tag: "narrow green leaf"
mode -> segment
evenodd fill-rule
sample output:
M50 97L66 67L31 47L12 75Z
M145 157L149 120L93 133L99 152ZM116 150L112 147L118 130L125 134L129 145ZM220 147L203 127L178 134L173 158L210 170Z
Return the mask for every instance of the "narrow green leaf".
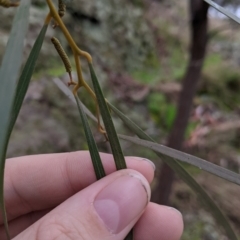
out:
M17 82L18 77L22 61L23 54L24 40L28 27L29 10L30 4L30 0L22 0L20 5L14 18L12 28L5 52L0 70L1 85L0 92L0 153L0 202L2 213L4 223L7 236L7 239L10 239L4 200L3 185L4 187L4 174L6 153L9 137L8 131L9 129L9 125L12 108L14 101L14 95L16 90Z
M197 195L201 201L202 201L212 214L217 222L224 228L227 235L231 240L236 240L238 239L227 219L226 217L214 202L204 190L180 164L172 158L162 154L163 153L155 152L158 156L176 172L181 178ZM135 133L138 137L143 139L146 140L154 142L154 140L149 136L133 122L121 112L111 104L109 103L110 108L111 108L126 125L129 129Z
M89 150L91 157L92 161L96 176L98 180L106 176L104 168L101 160L97 146L91 131L90 127L88 123L87 117L82 106L78 97L75 97L75 98L80 115L83 125L86 138L88 144Z
M123 169L127 168L125 160L117 134L110 114L108 106L104 97L100 86L97 77L93 68L92 64L89 64L89 67L91 75L93 85L94 89L98 102L99 107L102 117L104 124L109 140L112 151L116 166L117 170ZM133 230L131 230L124 240L132 240L133 238Z
M118 136L123 139L124 139L153 150L176 160L178 160L195 166L202 170L204 170L212 174L239 185L240 185L240 175L234 172L207 161L202 159L183 152L164 146L153 142L131 137L120 135Z
M114 106L110 103L108 101L108 104L112 111L123 121L126 126L140 138L151 141L154 141L151 137L146 134L140 127L133 122L126 116Z
M27 60L24 67L18 82L16 93L14 101L13 109L11 117L10 131L12 131L12 129L14 125L18 115L21 107L28 88L38 57L43 43L48 26L46 23L42 28L35 42Z
M126 164L121 147L119 141L113 122L107 105L101 89L96 75L94 70L92 64L89 64L89 67L91 75L93 85L96 96L98 101L99 107L102 117L104 124L109 140L116 166L117 170L124 169L126 168Z
M229 11L223 7L222 7L218 4L211 0L203 0L206 2L211 6L228 17L236 22L240 24L240 18L239 18L234 14Z

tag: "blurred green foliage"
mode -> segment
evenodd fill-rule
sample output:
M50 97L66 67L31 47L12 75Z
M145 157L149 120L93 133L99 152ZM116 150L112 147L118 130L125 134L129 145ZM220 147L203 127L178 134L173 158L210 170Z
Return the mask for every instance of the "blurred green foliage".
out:
M240 97L239 93L240 89L240 73L238 69L233 66L227 61L222 58L220 54L212 54L207 57L204 65L203 74L203 78L198 93L200 95L210 96L215 99L218 106L224 110L233 110L240 106Z
M148 98L148 107L150 111L150 113L157 125L166 130L168 133L171 128L175 117L176 111L176 107L174 103L169 102L165 95L160 93L151 93Z

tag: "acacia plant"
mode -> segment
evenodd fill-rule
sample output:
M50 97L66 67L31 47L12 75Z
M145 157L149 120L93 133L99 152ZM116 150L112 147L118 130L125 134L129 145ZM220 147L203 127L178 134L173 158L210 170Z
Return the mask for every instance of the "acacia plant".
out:
M62 20L66 7L67 0L59 0L57 9L51 0L46 0L49 11L44 21L43 26L33 46L21 73L20 72L22 61L24 41L28 27L30 0L21 0L20 4L16 3L12 3L7 0L0 0L0 5L4 7L15 7L19 6L13 21L12 28L5 51L0 70L0 80L1 84L0 93L0 206L6 232L7 239L10 240L10 235L8 227L7 213L5 209L4 194L4 173L6 154L8 142L30 82L39 53L48 27L53 20L54 28L59 28L66 39L71 49L75 64L71 66L67 56L58 40L52 35L53 48L55 47L64 64L69 75L69 80L68 87L59 81L55 82L63 91L72 91L72 99L76 102L84 130L86 139L97 179L104 177L105 173L95 141L88 123L87 113L92 119L96 120L99 131L109 141L117 170L126 168L124 157L119 141L118 137L131 142L151 149L189 185L198 196L205 206L211 212L215 219L224 230L226 235L232 240L238 239L226 217L209 196L184 168L179 161L187 162L203 170L236 184L240 185L240 175L196 157L184 153L158 144L139 127L120 111L109 102L105 98L102 92L95 72L91 55L78 47ZM138 138L120 135L116 133L109 109L119 117L126 125L132 133L136 134ZM78 95L79 88L84 88L96 104L96 118L86 109ZM89 75L92 81L93 90L83 78L81 66L81 61L87 61L89 70ZM133 239L134 232L132 230L125 239ZM72 76L72 68L78 73L75 80ZM103 125L100 120L102 118Z

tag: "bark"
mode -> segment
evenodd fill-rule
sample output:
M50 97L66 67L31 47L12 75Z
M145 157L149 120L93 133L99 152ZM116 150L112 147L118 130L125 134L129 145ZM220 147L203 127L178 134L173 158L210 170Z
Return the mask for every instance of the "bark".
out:
M177 150L181 150L182 145L184 138L185 131L187 127L190 114L194 97L196 92L197 85L200 79L202 67L205 55L207 44L208 38L207 33L208 23L208 19L207 14L209 6L207 3L202 0L190 0L190 8L189 8L191 19L190 17L191 25L191 38L190 57L187 69L184 77L182 83L182 89L180 93L177 109L177 112L174 124L168 140L168 146ZM168 204L172 186L174 179L174 173L168 165L164 163L162 166L158 179L158 183L156 188L153 193L153 201L158 203L167 205Z

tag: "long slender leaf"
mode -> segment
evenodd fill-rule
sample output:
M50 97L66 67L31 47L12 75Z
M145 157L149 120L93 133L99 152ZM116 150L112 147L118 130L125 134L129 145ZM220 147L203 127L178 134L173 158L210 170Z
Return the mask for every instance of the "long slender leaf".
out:
M101 160L97 146L91 131L90 127L88 123L87 117L81 104L78 97L75 97L75 98L80 115L83 125L86 138L88 144L89 150L91 157L92 161L96 176L98 180L106 176L104 168Z
M43 42L48 26L48 24L44 24L35 42L27 60L24 67L18 82L17 88L14 101L13 109L11 117L10 130L11 132L14 125L18 115L21 107L28 88L38 57L42 46Z
M222 7L218 4L211 0L203 0L206 2L211 6L217 10L222 13L236 22L240 24L240 18L239 18L234 14L227 10L223 7Z
M240 174L238 174L227 169L221 167L215 164L213 164L205 160L188 154L183 152L172 149L162 145L157 145L159 146L159 150L164 154L166 150L166 155L169 154L169 155L177 160L185 162L193 165L201 169L226 180L234 183L240 185ZM59 87L67 96L72 93L58 78L56 83ZM121 112L112 105L111 106L120 117ZM89 111L83 103L82 103L85 112L88 113ZM93 116L95 118L91 118L97 123L97 119ZM136 130L138 129L139 130L141 128L137 128L137 126L136 125ZM67 89L70 92L66 92ZM73 96L73 101L75 102L74 98ZM61 83L61 88L60 86Z
M112 151L116 166L117 170L124 169L126 168L126 164L120 144L110 113L104 97L99 84L97 77L93 68L92 64L89 64L89 67L91 75L93 85L98 102L100 111L101 113L104 124L109 140Z
M18 10L14 18L13 25L7 45L4 57L2 63L0 71L0 78L1 83L0 94L0 155L0 202L2 214L7 235L7 239L10 239L4 200L3 186L4 184L4 174L6 153L9 137L8 131L9 129L9 125L12 108L14 101L14 95L16 90L17 82L18 77L22 61L23 54L24 40L27 31L28 25L29 10L30 4L30 0L22 0Z
M89 64L89 67L91 75L93 85L94 89L98 102L100 110L104 124L109 140L116 166L117 170L123 169L127 168L125 160L117 134L108 108L106 101L104 97L100 86L96 75L94 70L92 64ZM129 240L133 239L133 230L131 230L124 240Z
M181 178L197 195L201 201L202 201L212 214L217 222L224 228L227 235L231 240L236 240L238 239L227 219L226 217L210 197L203 189L192 177L179 163L172 158L162 154L163 153L155 152L158 156L176 172ZM133 122L121 112L111 104L109 103L108 103L110 107L118 116L124 122L126 126L140 138L150 141L154 142L154 140L149 136Z
M210 173L229 181L234 183L238 185L240 185L240 175L236 173L224 168L197 157L191 155L171 148L155 143L137 138L130 137L122 135L119 135L120 138L145 147L151 149L156 152L158 152L169 157L195 166L202 170L204 170Z

